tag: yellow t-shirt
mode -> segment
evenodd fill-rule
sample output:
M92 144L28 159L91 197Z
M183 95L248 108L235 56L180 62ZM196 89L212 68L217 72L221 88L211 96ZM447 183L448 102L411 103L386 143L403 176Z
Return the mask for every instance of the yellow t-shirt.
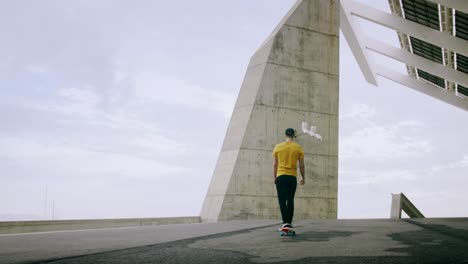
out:
M304 157L304 152L301 146L294 142L287 142L287 141L276 145L273 151L273 157L278 157L278 163L277 176L286 175L297 176L297 164L298 160Z

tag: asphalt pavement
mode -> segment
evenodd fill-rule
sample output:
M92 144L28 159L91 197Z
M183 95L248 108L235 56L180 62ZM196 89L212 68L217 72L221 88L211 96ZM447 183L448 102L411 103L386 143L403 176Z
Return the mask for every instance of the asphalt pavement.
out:
M205 224L174 225L120 229L0 236L0 263L48 263L59 264L82 263L261 263L468 263L468 218L447 218L443 219L414 219L394 220L384 219L362 220L312 220L302 221L295 224L297 235L293 237L281 237L277 230L279 223L272 221L239 221Z

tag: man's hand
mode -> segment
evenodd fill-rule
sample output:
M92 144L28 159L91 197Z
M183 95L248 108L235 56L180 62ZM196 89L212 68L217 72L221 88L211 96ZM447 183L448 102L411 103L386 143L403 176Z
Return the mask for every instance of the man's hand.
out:
M301 176L301 180L300 184L303 185L305 184L305 170L304 159L303 157L299 159L299 165Z
M274 180L274 184L278 183L277 182L277 177L275 177Z

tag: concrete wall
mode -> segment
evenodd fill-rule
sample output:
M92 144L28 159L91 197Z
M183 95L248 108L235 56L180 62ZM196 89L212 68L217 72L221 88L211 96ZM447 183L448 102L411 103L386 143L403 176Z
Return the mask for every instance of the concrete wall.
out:
M322 142L306 136L300 137L296 140L305 149L306 185L298 188L296 195L296 204L295 219L320 218L337 218L338 138L338 104L339 80L338 76L339 34L339 4L337 0L301 0L295 5L252 58L247 70L225 138L224 142L201 213L202 221L214 221L240 219L280 219L276 190L273 183L272 150L276 144L284 141L284 132L286 128L291 127L301 131L301 122L306 121L318 127L318 132L323 138Z
M74 230L93 229L116 228L148 226L157 225L178 224L201 223L200 217L196 216L197 217L180 217L158 218L146 218L124 219L104 219L82 220L63 220L41 221L18 221L0 222L0 234L10 234L21 233L40 232L55 231Z

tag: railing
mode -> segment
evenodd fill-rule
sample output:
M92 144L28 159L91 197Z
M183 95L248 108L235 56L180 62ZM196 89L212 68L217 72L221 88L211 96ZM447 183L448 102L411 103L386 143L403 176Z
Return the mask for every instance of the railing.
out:
M411 218L424 218L424 216L411 202L403 193L398 193L400 194L392 194L392 200L390 218L393 219L401 219L401 212L403 211Z

